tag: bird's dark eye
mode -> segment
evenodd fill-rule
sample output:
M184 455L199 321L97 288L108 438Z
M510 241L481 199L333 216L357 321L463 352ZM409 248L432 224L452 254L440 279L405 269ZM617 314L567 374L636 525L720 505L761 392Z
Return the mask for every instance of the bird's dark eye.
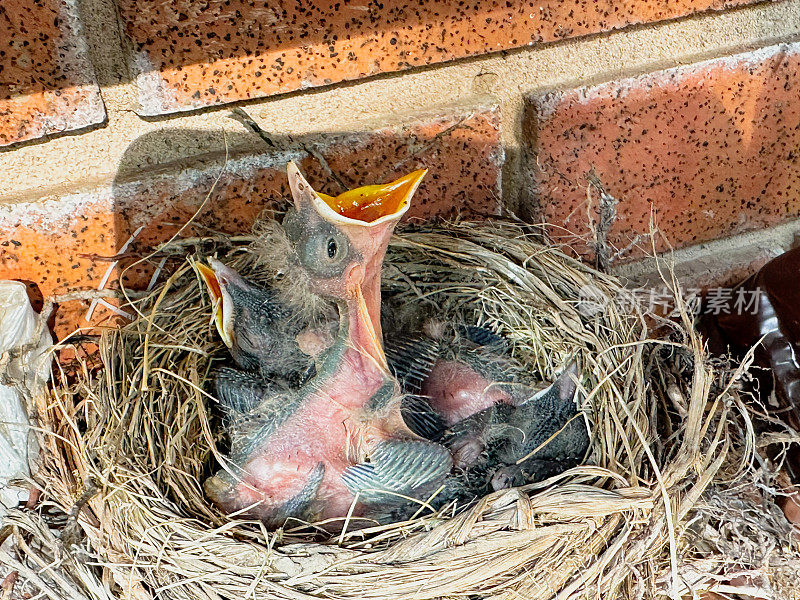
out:
M314 277L326 278L339 276L351 258L351 248L347 237L330 224L325 222L317 224L313 229L307 226L307 231L301 233L300 237L293 245L300 264L308 274Z

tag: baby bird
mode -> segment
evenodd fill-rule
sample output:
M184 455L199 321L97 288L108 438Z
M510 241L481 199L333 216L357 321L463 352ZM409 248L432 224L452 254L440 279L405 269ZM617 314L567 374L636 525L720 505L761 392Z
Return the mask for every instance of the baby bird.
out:
M220 336L230 351L233 359L239 367L257 375L265 381L282 382L298 388L314 375L314 359L322 350L333 343L336 321L334 314L313 324L305 320L302 313L275 289L259 286L243 278L238 272L211 257L208 266L196 261L192 265L204 281L214 304L214 320ZM237 377L235 372L223 370L219 373L223 380Z
M239 412L250 410L268 387L279 386L297 388L309 381L316 373L316 358L333 344L339 320L336 311L320 311L314 319L281 289L259 286L241 276L237 271L211 257L208 266L195 260L192 265L205 284L214 305L214 321L221 338L228 348L234 361L242 370L225 367L219 369L216 378L217 397L224 409L231 408ZM444 421L432 409L427 399L419 394L421 387L412 385L410 378L415 366L402 362L409 358L414 363L425 358L418 348L416 353L396 351L387 358L391 371L406 373L402 388L407 394L402 400L402 415L413 432L427 439L434 440L444 431ZM305 276L298 264L290 272L291 277ZM434 364L424 366L426 374Z
M488 483L496 490L544 478L578 464L588 448L588 432L575 403L577 368L573 362L547 389L538 389L528 370L509 356L509 341L485 328L462 325L446 326L440 323L428 323L429 334L410 337L394 336L387 346L387 356L405 392L424 398L434 416L428 419L428 423L439 422L421 434L440 441L451 450L455 467L463 472L469 483L464 485L464 492L475 493ZM422 420L423 404L417 404L416 422Z
M408 335L401 332L393 335L386 345L387 358L391 369L400 382L404 391L411 394L418 394L428 399L430 408L439 416L441 427L450 426L498 402L511 402L511 397L498 387L489 384L493 379L524 375L524 370L510 373L511 365L504 355L511 349L506 339L483 327L459 324L447 324L437 321L428 321L423 328L423 333Z
M218 261L195 265L215 301L215 322L237 365L248 371L221 368L216 379L217 397L231 420L231 465L205 484L210 496L227 511L243 511L277 527L290 517L303 519L336 518L357 499L354 515L403 517L407 505L396 497L428 493L440 482L445 488L438 500L463 499L551 475L579 462L589 441L575 406L574 368L538 393L525 369L509 358L510 345L505 338L479 326L431 324L428 335L391 335L384 356L380 331L380 269L390 234L423 174L418 172L385 186L367 186L335 198L314 192L292 164L289 179L296 206L285 219L282 227L292 246L296 265L291 277L306 277L313 291L338 302L340 319L327 315L312 324L290 300L277 291L252 284ZM264 477L271 473L274 488L284 492L292 486L282 482L274 453L310 446L304 435L313 432L316 447L290 463L293 496L266 495ZM370 450L341 458L341 449L371 436ZM349 428L369 422L369 434L350 435ZM443 442L451 452L413 437ZM396 383L389 372L398 378L403 394L399 399ZM444 478L453 464L459 469ZM347 433L336 433L343 422ZM245 476L246 465L256 476Z
M589 440L586 425L576 406L575 397L577 390L577 367L573 362L546 388L538 391L525 385L515 385L513 390L508 390L513 402L499 402L461 421L452 427L449 437L443 442L453 450L456 463L464 470L466 478L474 480L469 487L474 490L483 481L489 484L485 491L504 489L547 478L579 464L587 451ZM484 479L475 480L476 475Z
M230 413L231 460L204 484L208 496L226 512L259 518L271 526L281 526L289 517L305 521L328 521L328 527L334 530L346 515L365 516L382 513L401 497L424 497L439 486L453 466L449 453L443 446L418 438L407 427L401 415L400 395L396 381L390 374L382 346L380 323L380 267L394 226L407 209L411 198L425 172L420 170L385 186L369 186L335 198L315 193L292 162L287 167L294 205L282 224L312 291L337 302L340 322L333 343L316 358L316 375L297 389L275 388L257 374L241 374L225 382L220 394ZM219 323L225 328L226 318L224 299ZM241 336L227 340L243 349Z

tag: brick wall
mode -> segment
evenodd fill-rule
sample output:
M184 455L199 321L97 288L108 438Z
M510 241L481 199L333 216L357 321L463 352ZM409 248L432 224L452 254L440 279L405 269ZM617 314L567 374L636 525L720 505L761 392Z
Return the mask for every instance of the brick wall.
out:
M744 272L784 248L800 215L800 42L800 0L757 2L749 0L543 0L487 2L368 0L319 1L187 0L136 3L132 0L4 0L0 5L0 216L0 277L28 281L34 298L126 280L131 286L147 285L154 266L145 264L124 272L107 260L133 238L126 251L135 255L170 237L200 206L197 231L246 231L258 213L283 201L287 192L282 169L288 159L299 160L317 187L335 189L315 156L321 155L349 186L378 181L424 166L431 168L411 216L496 214L511 211L531 222L544 222L554 243L565 242L591 259L591 223L597 220L597 195L588 191L587 174L592 170L619 203L609 236L614 263L627 274L635 274L650 246L651 223L659 229L655 249L675 248L686 277L709 281ZM85 303L61 307L55 325L60 335L88 323ZM269 145L230 116L233 105L245 108L270 137ZM103 308L93 312L92 323L109 316Z

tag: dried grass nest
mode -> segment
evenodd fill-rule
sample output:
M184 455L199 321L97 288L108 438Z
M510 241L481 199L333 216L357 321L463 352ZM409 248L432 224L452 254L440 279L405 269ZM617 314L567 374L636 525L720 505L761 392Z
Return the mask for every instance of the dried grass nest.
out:
M585 379L585 414L592 431L591 451L585 465L540 483L489 495L470 507L447 507L435 514L423 507L415 520L326 538L300 526L273 533L252 522L233 521L218 513L203 497L201 482L214 469L218 427L208 376L226 353L209 322L209 304L184 257L194 245L218 254L249 277L265 276L249 244L256 236L176 242L160 250L181 259L171 276L151 293L131 303L138 317L120 329L104 331L98 347L103 368L63 376L47 395L35 399L44 463L39 475L45 500L39 512L13 511L7 519L20 541L17 563L50 598L221 599L272 598L398 599L470 598L687 597L705 590L738 593L729 583L737 577L749 587L791 594L798 555L785 521L767 492L768 470L754 458L757 442L738 382L746 365L711 364L685 312L662 340L648 339L644 318L635 305L612 301L626 295L618 281L542 244L519 224L490 220L407 227L394 236L386 262L384 293L395 304L423 303L443 314L480 322L511 338L518 356L545 379L577 353ZM600 310L585 310L586 289L610 301ZM53 530L53 505L70 516Z

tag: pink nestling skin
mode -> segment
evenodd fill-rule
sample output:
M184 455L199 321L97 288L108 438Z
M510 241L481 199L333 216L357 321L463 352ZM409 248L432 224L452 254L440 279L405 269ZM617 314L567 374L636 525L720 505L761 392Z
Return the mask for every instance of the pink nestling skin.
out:
M245 515L259 518L270 524L279 525L287 504L303 494L304 489L321 464L325 469L309 507L304 510L309 520L318 521L341 518L349 513L356 517L362 514L363 506L357 505L350 511L355 498L343 483L342 476L347 468L366 461L379 443L406 434L407 430L401 419L392 418L400 409L391 403L380 413L372 413L366 407L369 401L387 382L386 373L376 365L374 357L353 345L346 349L335 372L323 388L316 389L274 434L270 436L244 464L235 487L215 499L226 512L244 511Z
M448 425L452 425L485 409L500 403L512 403L511 397L499 386L493 384L465 363L454 361L437 361L423 386L422 394L429 398L433 409L442 416Z
M244 510L247 515L270 521L278 509L299 496L321 463L324 468L324 474L308 513L316 520L340 518L348 513L354 498L342 482L342 474L347 468L364 460L378 443L394 436L382 423L363 409L369 399L386 381L381 372L366 365L371 359L355 349L348 349L342 360L341 367L324 390L317 390L306 399L303 404L244 464L236 485L220 503L226 512ZM360 512L357 506L354 515Z
M245 459L237 458L238 466L234 475L220 474L208 479L207 492L226 512L240 512L278 526L289 517L312 520L340 519L349 514L356 494L346 484L348 469L368 464L372 470L399 463L381 459L386 444L416 439L402 419L399 394L390 393L398 386L390 374L383 349L380 328L380 269L392 230L404 212L424 170L400 180L404 196L374 222L341 216L314 191L291 162L287 170L296 208L283 222L301 268L308 274L311 291L339 301L340 328L333 345L318 355L317 376L284 402L279 397L274 411L286 417L269 434L245 421L238 435L256 447ZM431 455L449 469L449 457L442 447L443 457L435 452ZM300 339L313 352L319 342L311 336ZM355 506L354 515L359 516L364 506ZM418 479L405 477L416 486ZM369 463L374 456L379 467Z

